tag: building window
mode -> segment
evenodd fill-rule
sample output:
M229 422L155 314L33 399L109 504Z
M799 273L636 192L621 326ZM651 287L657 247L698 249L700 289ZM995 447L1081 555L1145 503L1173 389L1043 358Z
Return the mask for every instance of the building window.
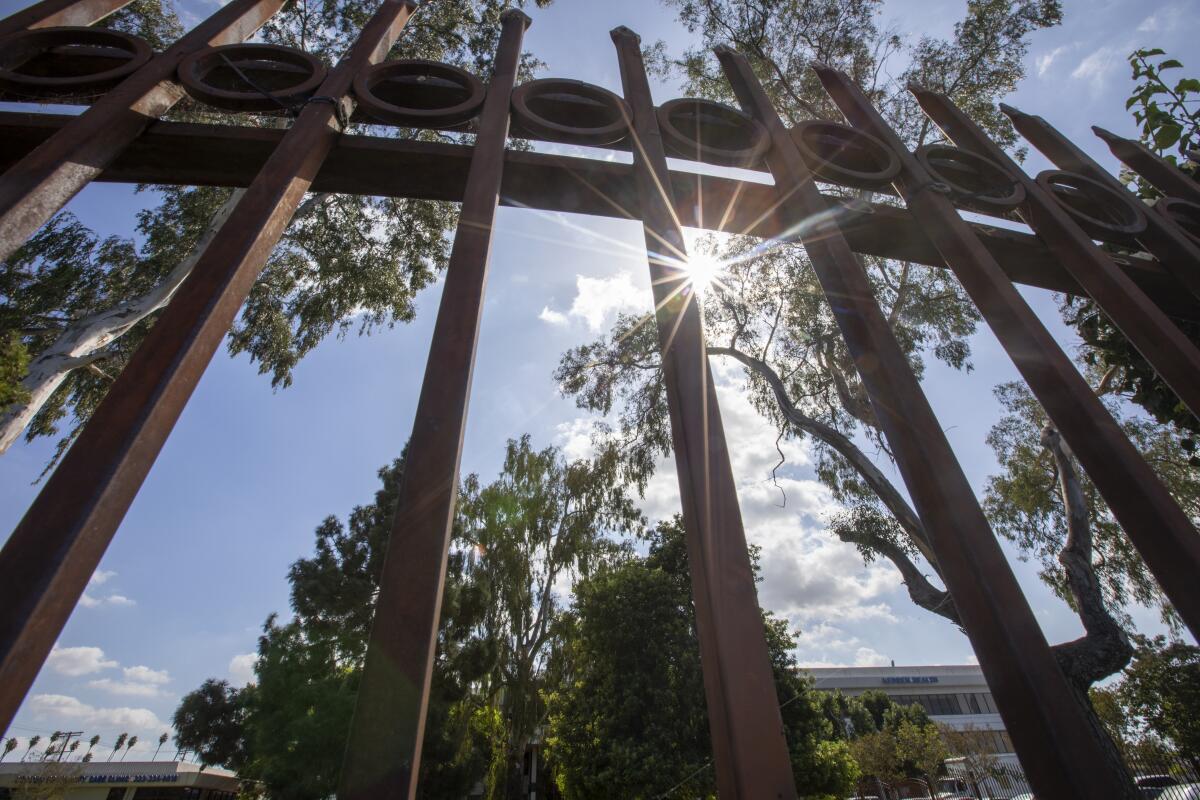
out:
M133 800L200 800L202 790L195 787L143 787L136 790Z
M957 695L949 694L923 694L921 695L898 695L892 696L893 701L901 705L910 705L915 704L921 706L929 715L938 716L960 715L964 713L961 706Z

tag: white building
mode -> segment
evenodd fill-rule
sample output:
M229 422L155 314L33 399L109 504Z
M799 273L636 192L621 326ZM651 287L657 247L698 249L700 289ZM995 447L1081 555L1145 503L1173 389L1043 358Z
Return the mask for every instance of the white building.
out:
M66 785L65 800L235 800L239 783L234 773L214 767L201 769L199 765L185 762L130 762L0 762L0 800L5 800L17 794L17 789L32 782Z
M869 690L881 691L900 704L920 704L934 721L958 729L972 728L993 739L993 753L1012 753L1012 745L980 668L973 665L949 666L861 667L809 668L802 670L813 678L815 689L827 691L840 690L844 695L857 696Z

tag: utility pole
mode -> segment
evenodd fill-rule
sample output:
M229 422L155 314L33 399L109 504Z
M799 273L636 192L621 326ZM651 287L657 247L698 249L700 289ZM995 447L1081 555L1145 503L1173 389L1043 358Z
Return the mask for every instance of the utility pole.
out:
M82 736L83 731L66 731L61 733L63 734L62 744L58 752L58 756L57 761L61 762L64 754L66 751L71 739L76 736Z

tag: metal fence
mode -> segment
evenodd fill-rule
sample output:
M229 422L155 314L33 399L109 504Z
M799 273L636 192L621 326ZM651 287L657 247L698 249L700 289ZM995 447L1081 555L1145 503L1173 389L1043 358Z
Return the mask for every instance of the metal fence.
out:
M923 392L880 310L856 251L951 269L1063 435L1192 633L1200 633L1200 536L1015 288L1019 282L1091 297L1193 411L1200 411L1200 353L1168 316L1200 317L1200 243L1179 224L1180 204L1148 210L1045 121L1009 110L1020 131L1063 170L1030 177L945 96L913 88L924 111L955 142L911 152L846 75L820 64L813 69L850 124L820 120L787 129L743 56L725 47L715 51L742 109L687 99L655 105L634 31L612 31L624 97L578 81L544 80L516 86L516 66L528 17L506 12L488 82L453 67L386 58L405 25L421 25L420 8L403 0L384 0L342 60L327 70L299 51L260 46L250 58L240 44L281 8L283 0L232 0L159 54L134 37L61 26L91 26L123 0L46 0L0 22L5 98L50 101L64 93L98 95L78 117L0 113L0 257L7 257L91 180L236 186L248 188L0 552L0 726L9 723L271 250L308 190L450 200L462 206L407 457L423 468L405 472L339 796L346 800L413 797L493 223L497 204L638 219L643 223L685 521L718 786L723 797L795 797L717 398L703 345L702 319L688 284L684 225L803 243L889 443L1008 730L1041 796L1107 798L1122 778L1108 767ZM159 122L186 91L201 102L243 113L286 105L297 113L288 130ZM1196 203L1193 184L1134 144L1111 138L1115 154L1168 194ZM632 165L506 149L507 136L631 150ZM361 122L475 132L473 146L353 135L346 126ZM670 170L666 156L769 172L773 185ZM898 194L905 204L871 204L820 191L818 183ZM1029 231L1013 231L964 221L961 210L1023 220ZM220 84L216 62L243 64L254 82ZM297 82L280 87L253 70L272 60ZM1145 250L1145 258L1116 259L1097 240ZM437 78L419 99L405 94L421 76Z

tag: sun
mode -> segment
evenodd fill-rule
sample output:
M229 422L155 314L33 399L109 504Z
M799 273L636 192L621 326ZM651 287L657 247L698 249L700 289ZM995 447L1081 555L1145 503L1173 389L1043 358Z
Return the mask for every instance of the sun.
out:
M721 263L710 255L703 253L693 253L688 255L688 260L685 268L688 280L695 292L702 294L716 281L721 269Z

